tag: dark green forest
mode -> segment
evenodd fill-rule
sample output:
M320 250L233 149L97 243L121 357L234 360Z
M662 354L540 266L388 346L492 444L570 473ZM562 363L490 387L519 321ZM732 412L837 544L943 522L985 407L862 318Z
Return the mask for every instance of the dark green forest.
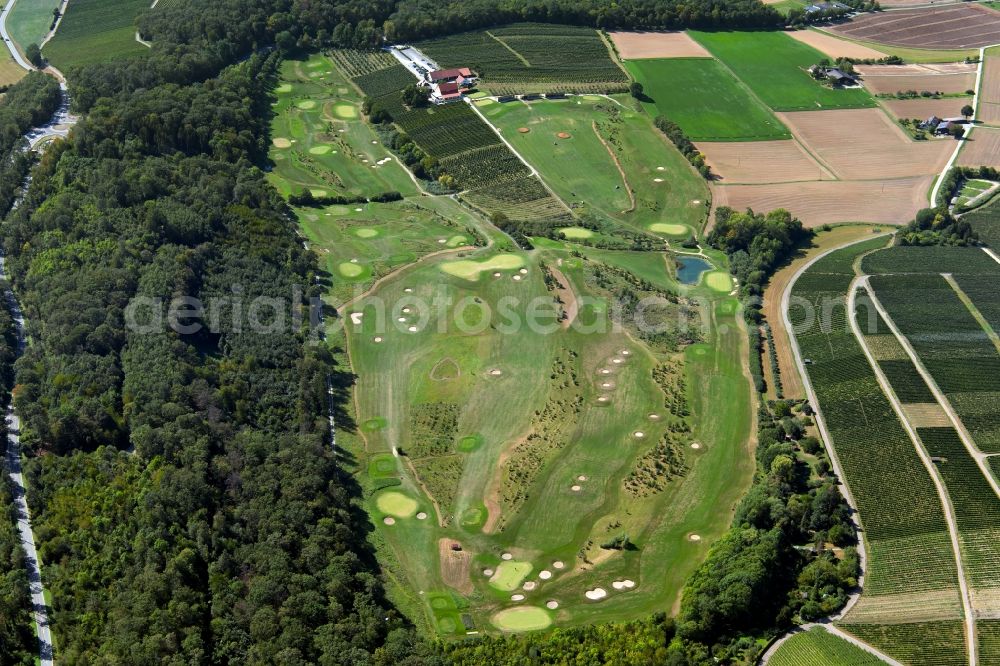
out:
M441 646L422 639L385 598L354 481L341 471L327 430L327 376L347 385L351 380L317 339L304 303L325 289L316 256L303 248L292 211L263 177L278 59L286 52L332 45L371 47L383 38L412 39L515 20L556 21L606 27L756 27L780 24L780 16L757 1L476 0L453 6L414 0L173 0L139 18L140 31L155 44L148 57L67 71L75 110L86 114L69 140L56 142L35 164L16 148L24 128L47 119L58 100L58 88L44 75L31 75L11 90L0 107L0 202L7 213L1 230L11 277L26 316L30 346L16 365L15 405L22 416L29 498L52 610L58 658L62 664L239 664L654 663L699 664L740 654L747 642L787 624L811 599L792 594L801 585L838 594L851 576L827 554L801 555L790 545L818 538L841 521L842 506L826 497L828 481L808 481L795 454L782 448L761 468L753 497L695 578L677 624L667 618ZM213 330L137 332L125 325L136 313L128 304L138 296L166 303L184 294L206 301L270 297L285 304L272 315L305 322L299 331L252 332L246 309L228 307ZM18 551L3 527L0 543L0 658L16 662L34 648L23 621ZM33 175L19 207L9 208L29 166ZM754 578L746 582L730 572L751 564ZM822 567L823 583L797 578ZM10 339L0 364L10 378ZM337 423L352 428L346 406ZM721 598L727 611L710 610Z

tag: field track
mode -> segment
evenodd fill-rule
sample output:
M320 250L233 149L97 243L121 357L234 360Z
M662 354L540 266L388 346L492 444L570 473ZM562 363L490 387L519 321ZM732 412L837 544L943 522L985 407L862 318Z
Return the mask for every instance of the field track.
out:
M862 59L877 59L884 58L887 54L860 44L841 39L828 34L806 29L787 32L789 36L821 52L832 59L843 57Z
M713 172L720 176L722 184L753 184L823 180L834 180L835 176L806 152L796 140L778 140L774 141L740 142L706 142L698 144L698 148L704 155Z
M790 210L809 227L817 227L829 223L864 221L881 224L903 224L909 222L918 210L926 206L926 193L933 181L933 175L879 181L818 181L803 183L784 183L765 185L725 185L714 187L714 206L726 205L738 210L750 207L756 210L769 210L783 208Z
M669 58L684 57L711 57L710 53L701 45L684 32L611 32L609 34L619 55L623 59Z
M939 8L921 9L865 14L842 24L829 28L834 32L853 38L889 44L922 48L955 49L980 47L1000 42L1000 13L978 4L965 3Z
M972 97L949 97L936 99L932 98L922 98L901 100L897 99L888 99L880 100L887 111L897 118L914 118L925 119L933 115L943 118L959 116L963 106L972 103Z
M971 167L986 166L1000 167L1000 129L977 127L970 133L956 159L956 166L967 166Z
M946 141L917 142L910 140L896 124L883 112L877 109L854 109L849 110L812 111L778 114L779 118L792 132L817 158L830 167L839 178L847 180L862 179L888 179L937 174L944 167L955 145Z

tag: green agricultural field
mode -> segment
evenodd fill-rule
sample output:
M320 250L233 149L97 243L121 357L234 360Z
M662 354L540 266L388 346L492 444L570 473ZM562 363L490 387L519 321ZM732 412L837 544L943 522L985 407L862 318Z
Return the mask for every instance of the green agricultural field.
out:
M741 140L766 140L790 138L790 133L766 107L725 67L716 60L704 58L669 58L626 61L626 66L637 81L643 84L646 96L652 100L644 103L651 115L663 115L677 123L692 140L726 141Z
M120 58L144 56L149 50L136 41L134 20L139 13L150 6L149 0L119 0L113 3L102 0L73 0L69 4L55 36L43 49L44 55L54 65L63 70L71 66L97 63Z
M841 638L819 627L814 627L808 631L796 634L786 640L772 656L768 662L772 666L817 666L821 663L825 666L879 666L885 664L881 659Z
M12 37L20 46L22 50L33 43L40 44L49 30L54 18L53 12L60 6L59 0L17 0L7 19L7 27Z
M578 213L616 224L625 224L640 232L650 231L670 237L684 237L700 230L706 218L709 195L706 183L652 124L647 116L603 98L566 99L528 103L493 104L482 110L564 201L570 202ZM593 238L579 231L564 234L574 240ZM560 139L560 133L570 136Z
M607 46L595 29L575 26L521 23L482 31L468 32L420 43L418 47L442 67L468 67L480 75L484 88L497 95L524 93L557 92L607 93L624 91L628 84L628 77L612 58Z
M963 215L962 219L970 223L973 229L978 235L980 240L994 248L1000 248L1000 197L995 197L984 206Z
M825 57L822 53L780 32L706 32L691 31L691 35L705 47L752 90L755 95L773 110L782 111L875 107L875 100L863 89L834 89L823 85L812 78L806 69ZM679 99L687 99L686 95L679 95Z
M282 64L281 79L275 92L276 100L271 128L272 150L270 156L274 166L269 179L283 195L287 195L309 189L317 196L334 195L372 197L385 192L396 191L406 196L417 195L419 191L408 171L381 142L377 134L360 117L361 97L327 57L317 54L306 60L287 60Z

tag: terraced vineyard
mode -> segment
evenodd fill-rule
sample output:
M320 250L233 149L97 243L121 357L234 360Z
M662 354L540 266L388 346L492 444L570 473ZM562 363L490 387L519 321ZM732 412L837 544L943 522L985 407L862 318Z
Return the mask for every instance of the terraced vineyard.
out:
M420 43L418 47L442 67L469 67L479 74L485 88L497 95L549 92L609 93L625 91L629 80L623 70L612 60L607 46L597 32L590 28L540 24L516 24L484 31L469 32Z
M794 635L783 643L768 662L769 666L814 666L818 664L829 666L878 666L884 664L882 660L843 639L836 636L819 627L814 627L808 631Z
M912 663L963 663L965 657L957 574L942 507L930 475L880 387L874 373L846 320L846 299L856 257L884 245L884 239L875 239L833 252L814 264L794 283L789 318L819 402L818 406L858 507L866 536L869 559L864 594L844 620L844 627L892 656L909 662L914 656L911 639L918 635L931 659ZM927 630L933 627L941 643L928 644Z

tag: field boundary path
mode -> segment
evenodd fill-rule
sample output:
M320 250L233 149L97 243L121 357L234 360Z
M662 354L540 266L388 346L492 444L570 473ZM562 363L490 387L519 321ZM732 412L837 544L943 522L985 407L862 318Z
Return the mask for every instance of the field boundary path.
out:
M855 314L857 288L862 287L897 338L901 338L898 331L876 298L869 284L869 275L855 277L849 288L847 307L847 317L853 333L870 365L883 392L913 443L917 453L933 481L943 508L957 569L966 633L967 649L970 666L978 666L976 621L971 602L971 596L960 543L954 507L940 473L929 456L918 433L909 420L895 391L872 353L858 324Z
M6 411L7 444L5 459L8 475L13 483L13 498L17 513L17 529L21 546L24 551L32 604L32 611L39 647L39 666L54 666L54 653L44 589L27 500L20 458L20 421L14 410L12 397ZM4 299L15 324L17 339L17 356L21 355L25 346L25 336L23 315L12 289L8 286L4 293ZM0 280L7 282L5 258L0 251Z
M904 666L903 664L866 643L829 623L820 622L803 624L789 632L773 643L757 662L761 666L765 666L784 642L796 635L814 628L819 628L848 642L865 651L891 666Z

